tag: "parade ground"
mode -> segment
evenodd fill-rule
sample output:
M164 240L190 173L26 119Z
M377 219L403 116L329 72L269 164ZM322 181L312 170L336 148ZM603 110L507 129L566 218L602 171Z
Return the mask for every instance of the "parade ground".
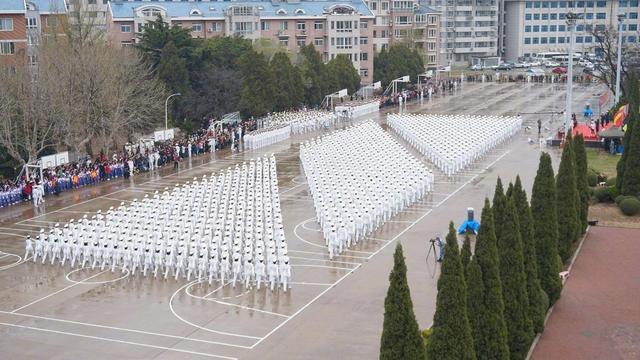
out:
M545 329L532 354L532 359L617 359L626 360L637 359L640 355L640 313L638 309L638 299L640 295L640 269L637 265L637 257L640 252L640 230L604 227L591 227L573 264L570 275L565 284L562 295L553 308L546 325Z
M539 115L530 113L563 111L565 98L565 85L508 83L468 83L455 94L410 104L405 111L427 113L513 115L523 112L524 128L508 142L494 149L471 167L451 178L445 176L425 161L435 174L435 191L391 220L369 238L330 261L299 159L299 142L318 136L321 132L299 135L260 150L234 153L223 151L182 161L178 171L166 167L154 172L137 175L128 181L116 180L46 198L44 206L38 210L26 204L0 210L0 343L3 359L190 359L209 358L232 359L377 359L384 312L384 302L395 243L403 244L415 313L421 328L428 328L434 315L438 267L432 254L426 260L428 239L445 233L451 219L458 225L466 218L466 207L475 207L477 220L485 197L492 197L497 177L508 183L519 173L529 195L536 171L541 148L537 139L537 119L542 120L544 137L562 125L562 115ZM229 167L272 152L276 157L282 213L292 267L292 287L291 291L248 290L186 280L166 280L125 273L38 264L24 258L24 237L45 228L119 205ZM595 103L603 87L577 85L573 91L574 111L579 113L586 102ZM389 108L369 117L384 125L385 113L398 110ZM555 166L559 156L558 150L549 148ZM410 146L394 134L396 140L418 155Z

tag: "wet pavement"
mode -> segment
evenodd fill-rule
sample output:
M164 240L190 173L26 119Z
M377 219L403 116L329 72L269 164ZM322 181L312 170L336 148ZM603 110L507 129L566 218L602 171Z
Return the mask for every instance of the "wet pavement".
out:
M485 197L491 197L498 175L507 183L520 173L525 188L530 189L535 175L540 148L537 142L529 145L528 138L536 138L538 116L543 120L543 126L555 129L562 123L559 115L523 115L524 122L531 130L523 130L510 141L495 149L471 167L450 179L436 171L435 191L387 223L368 239L329 262L298 156L299 142L317 136L322 132L296 136L263 149L234 154L224 151L183 161L179 172L167 167L153 173L137 175L131 180L117 180L47 198L45 204L37 210L27 204L0 210L0 344L5 358L96 359L108 358L141 359L229 358L258 359L377 358L388 280L394 245L398 240L404 245L415 314L422 328L430 326L434 311L438 267L431 255L426 261L428 239L445 232L451 219L457 224L466 218L466 207L481 208ZM105 271L36 264L24 260L24 237L54 224L117 205L234 165L250 158L272 153L276 156L284 224L293 270L293 288L288 293L237 289L185 281L167 281ZM405 111L462 114L512 114L560 110L564 105L564 86L547 84L481 84L467 84L454 96L449 95L411 104ZM586 101L597 101L598 87L575 86L575 111L579 112ZM383 123L384 113L398 110L389 108L371 117ZM557 162L557 150L548 148ZM409 146L397 136L399 143Z

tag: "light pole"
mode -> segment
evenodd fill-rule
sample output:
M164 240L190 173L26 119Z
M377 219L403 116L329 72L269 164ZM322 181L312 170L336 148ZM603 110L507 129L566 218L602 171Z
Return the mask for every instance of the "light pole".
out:
M175 96L181 96L181 93L175 93L169 96L168 96L165 102L165 136L166 138L166 133L168 129L168 103L169 99Z
M617 15L619 24L618 29L618 34L617 57L616 75L615 96L615 103L618 104L620 97L621 68L622 42L623 37L622 32L622 27L624 20L626 17L626 13L621 13Z
M569 46L568 62L567 73L567 84L566 97L564 127L565 132L565 136L569 133L571 121L572 113L572 105L573 65L574 32L576 22L578 15L571 12L566 14L566 22L570 33Z

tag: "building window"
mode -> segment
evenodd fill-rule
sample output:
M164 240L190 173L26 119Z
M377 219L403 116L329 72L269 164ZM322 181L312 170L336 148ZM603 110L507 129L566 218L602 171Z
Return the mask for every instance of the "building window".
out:
M360 27L361 29L365 29L368 28L368 23L366 22L360 22Z
M320 21L315 21L314 24L314 29L317 30L323 30L324 26L324 23Z
M304 30L306 29L306 25L305 22L301 21L298 21L296 24L297 31L298 30Z
M250 32L253 30L252 27L252 22L236 22L235 25L235 32L245 33Z
M253 15L253 8L250 6L236 6L234 7L233 8L233 15L246 16Z
M558 25L558 31L561 32L565 32L566 30L566 25Z
M363 77L367 77L368 75L368 69L360 69L359 72L360 76Z
M538 25L534 25L533 28L533 32L539 32L539 27Z
M364 52L360 54L360 60L363 61L368 61L368 53Z
M546 25L542 25L541 28L541 32L547 32L548 30L548 26Z
M359 41L360 45L364 45L368 44L368 38L366 37L360 37L360 40Z
M33 29L37 28L37 18L33 17L31 18L26 18L26 23L27 29Z
M525 32L531 32L531 27L530 25L526 25L525 28Z
M381 9L384 10L388 10L389 8L389 2L381 2Z
M541 20L548 20L549 18L549 14L545 13L543 14L541 14Z
M90 5L94 5L98 3L97 2L96 0L88 0L88 4Z
M270 29L270 22L266 21L261 21L261 30L264 31L269 31Z
M533 19L536 20L540 20L540 14L536 13L537 14L533 14Z
M325 46L324 45L324 38L315 38L314 41L314 46L319 47Z
M576 43L583 43L583 37L581 36L576 36Z
M124 24L120 26L122 34L123 33L130 33L131 31L131 25L127 24Z
M213 28L212 30L215 32L220 32L222 31L222 27L223 23L217 22L212 24Z
M562 44L565 43L565 37L558 37L558 44Z
M636 24L629 24L628 26L628 30L631 31L637 31L638 29L638 25Z
M305 46L305 39L298 39L297 38L296 43L298 47L302 47Z
M0 18L0 31L13 31L13 19L11 18Z
M0 43L0 55L11 55L15 54L15 43L13 42L3 41L1 42Z
M192 32L202 32L202 24L192 24L191 27ZM236 24L238 24L237 22Z
M352 42L352 38L350 37L339 37L335 38L335 46L340 49L348 49L352 48L353 43ZM333 37L332 39L332 46L333 44Z
M550 20L556 20L558 19L558 15L557 13L553 13L551 14L550 15Z
M369 3L370 9L373 10L377 10L377 2L375 1L373 1Z
M428 37L431 38L435 38L436 36L436 30L434 29L429 29L428 32Z
M37 56L35 55L28 55L27 60L28 58L28 64L32 66L36 65L37 63Z
M280 45L285 46L283 47L288 47L288 39L280 39L279 41Z
M547 44L547 38L545 37L541 37L540 41L542 45L543 44Z
M555 44L556 42L556 37L549 37L549 44Z
M527 44L531 44L531 38L527 37L525 38L524 39L524 44L529 45Z
M525 20L531 20L532 18L532 14L528 13L526 14L525 15Z
M38 35L36 34L27 34L27 44L30 45L38 45L39 41Z
M556 32L557 30L557 26L555 25L550 25L549 30L551 32Z
M280 21L280 25L279 29L282 30L288 30L288 22L286 21Z
M631 19L638 19L638 13L636 12L631 12L629 13L628 14L628 18Z
M409 21L410 17L408 16L396 16L395 19L396 24L402 25L411 24L410 19Z
M597 13L596 15L596 19L606 19L606 13Z
M53 16L49 15L51 16L46 17L46 23L47 27L58 27L58 20L57 16Z

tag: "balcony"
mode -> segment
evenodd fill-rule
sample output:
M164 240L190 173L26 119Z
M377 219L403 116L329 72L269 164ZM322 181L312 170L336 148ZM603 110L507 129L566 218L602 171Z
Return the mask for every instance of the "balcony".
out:
M287 30L281 29L279 29L277 33L277 36L280 38L289 38L290 36L291 35L287 34Z
M296 31L296 37L307 37L308 32L307 31L306 29L299 29L297 30Z

